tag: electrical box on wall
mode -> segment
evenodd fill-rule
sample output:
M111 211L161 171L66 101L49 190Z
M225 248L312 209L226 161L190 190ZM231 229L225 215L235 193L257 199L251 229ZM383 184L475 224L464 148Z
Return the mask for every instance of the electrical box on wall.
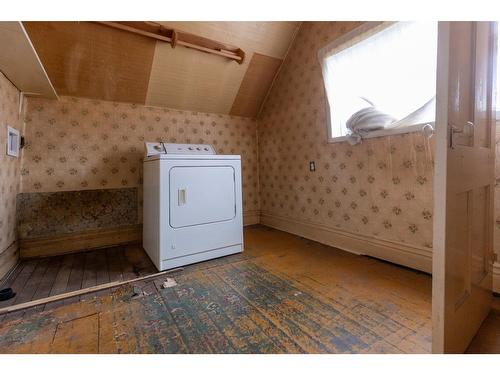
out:
M18 130L8 126L7 129L7 155L15 157L19 157L20 141L20 134Z

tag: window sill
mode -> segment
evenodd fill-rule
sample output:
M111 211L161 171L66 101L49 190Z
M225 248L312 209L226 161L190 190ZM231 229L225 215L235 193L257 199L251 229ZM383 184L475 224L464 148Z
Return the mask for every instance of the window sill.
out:
M366 139L382 137L402 134L418 132L421 132L423 128L427 125L432 125L435 129L435 122L428 122L426 123L413 125L401 128L395 129L386 129L373 131L364 135L362 138L363 140ZM329 138L327 143L332 143L347 142L348 136L341 136L339 137Z

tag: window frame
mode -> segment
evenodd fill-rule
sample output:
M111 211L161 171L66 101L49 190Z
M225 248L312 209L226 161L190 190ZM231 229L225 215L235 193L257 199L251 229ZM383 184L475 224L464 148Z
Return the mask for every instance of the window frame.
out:
M360 25L321 48L319 50L317 55L321 66L322 71L325 105L327 132L328 136L327 143L336 143L348 141L349 136L332 136L331 115L330 105L326 86L325 67L325 60L330 56L354 45L396 23L398 23L393 21L369 21ZM422 132L425 126L430 125L435 129L435 121L416 124L401 128L376 130L363 135L363 139L367 139L407 133Z

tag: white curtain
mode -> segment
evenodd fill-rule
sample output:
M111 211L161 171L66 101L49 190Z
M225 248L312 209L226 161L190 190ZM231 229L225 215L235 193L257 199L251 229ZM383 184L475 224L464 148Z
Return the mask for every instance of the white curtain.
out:
M356 112L373 104L379 112L385 113L399 120L409 117L415 119L410 115L418 110L422 113L422 107L428 108L425 104L430 102L435 95L436 79L437 22L398 22L386 27L372 35L350 46L340 45L323 54L322 66L330 109L330 117L332 129L332 137L345 136L348 132L345 125L347 120ZM425 112L425 117L434 116L434 110ZM398 126L405 126L404 122L399 122Z

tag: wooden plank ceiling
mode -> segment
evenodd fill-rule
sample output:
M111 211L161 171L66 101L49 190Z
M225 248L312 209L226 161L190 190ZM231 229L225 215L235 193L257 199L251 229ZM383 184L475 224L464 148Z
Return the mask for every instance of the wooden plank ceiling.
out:
M144 103L147 93L150 72L156 44L154 40L94 23L84 22L24 22L25 27L34 46L58 94L109 100Z
M91 22L23 22L28 34L58 94L169 107L178 109L256 117L275 76L299 27L300 22L157 22L166 27L173 28L238 47L244 51L245 57L242 63L219 56L179 46L173 49L170 44L126 31Z
M20 22L13 22L0 22L0 44L1 48L0 55L0 71L21 91L32 94L36 94L51 98L56 98L57 96L53 87Z

